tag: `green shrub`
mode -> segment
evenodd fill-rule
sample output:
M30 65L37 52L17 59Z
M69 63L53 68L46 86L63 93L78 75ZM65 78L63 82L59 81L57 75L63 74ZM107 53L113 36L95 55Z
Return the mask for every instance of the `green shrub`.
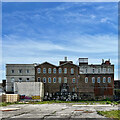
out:
M106 104L111 104L111 101L107 101Z

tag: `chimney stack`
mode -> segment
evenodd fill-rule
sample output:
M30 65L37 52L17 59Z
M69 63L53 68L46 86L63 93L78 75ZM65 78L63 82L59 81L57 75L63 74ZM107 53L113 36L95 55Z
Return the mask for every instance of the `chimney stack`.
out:
M67 61L67 57L65 57L65 61Z
M104 59L102 59L102 65L104 63Z

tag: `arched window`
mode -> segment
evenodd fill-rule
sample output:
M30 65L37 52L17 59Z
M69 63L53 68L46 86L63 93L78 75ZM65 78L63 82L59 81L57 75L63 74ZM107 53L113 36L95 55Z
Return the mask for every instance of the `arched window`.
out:
M75 78L73 78L72 81L72 83L75 83Z
M95 83L95 77L92 77L92 83Z
M67 83L67 77L64 77L64 83Z
M85 77L85 83L88 83L88 77Z
M51 73L51 68L48 68L48 73Z
M26 78L26 80L28 83L30 79L28 78Z
M41 78L39 76L38 78L38 82L41 82Z
M58 80L59 83L61 83L61 77L59 77Z
M64 73L67 74L67 68L64 68Z
M98 77L97 80L98 83L100 83L100 77Z
M43 83L46 83L46 77L43 78Z
M53 83L56 83L56 77L53 78Z
M48 78L48 83L51 83L51 77Z
M46 68L43 68L43 72L45 75L46 71Z
M59 69L59 73L62 73L62 69L60 67Z
M106 77L103 77L103 83L106 83Z
M108 77L108 83L111 83L111 77Z
M37 68L37 73L41 73L41 69L39 68Z
M54 75L56 72L56 68L54 68L53 71Z
M74 74L74 68L71 68L71 74Z

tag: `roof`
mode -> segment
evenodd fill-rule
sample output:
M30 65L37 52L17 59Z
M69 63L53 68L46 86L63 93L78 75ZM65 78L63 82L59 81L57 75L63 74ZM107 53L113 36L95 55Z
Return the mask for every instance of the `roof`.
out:
M62 64L57 67L62 66L63 66L67 64L69 64L73 65L77 67L79 67L79 66L68 61L68 62Z
M36 66L36 67L41 65L46 64L53 65L51 66L57 67L57 66L50 63L46 61L47 62L44 62Z

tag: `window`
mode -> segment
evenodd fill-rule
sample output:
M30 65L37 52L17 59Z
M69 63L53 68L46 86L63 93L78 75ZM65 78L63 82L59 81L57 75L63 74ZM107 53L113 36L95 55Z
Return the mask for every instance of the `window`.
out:
M106 77L103 77L103 83L106 83Z
M22 73L22 69L21 70L20 68L19 73Z
M29 78L27 78L26 81L29 81Z
M73 92L75 92L75 88L73 86Z
M95 77L92 77L92 83L95 83Z
M36 78L39 80L36 81L41 82L41 78L40 77Z
M11 80L11 82L14 82L14 77L12 77Z
M51 78L49 77L48 79L48 83L51 83Z
M37 68L37 73L41 73L41 69L39 68Z
M98 77L97 80L98 83L100 83L100 77Z
M48 73L51 73L51 68L49 68L48 71Z
M11 70L11 73L14 73L14 70Z
M26 73L29 73L29 70L27 68Z
M53 73L56 73L56 68L54 68L53 71Z
M64 73L67 74L67 68L64 68Z
M72 81L72 83L75 83L75 78L73 78Z
M93 73L95 73L95 69L93 69Z
M111 83L111 77L108 77L108 83Z
M64 83L67 83L67 77L64 77Z
M59 69L59 73L62 73L62 69L60 67Z
M74 74L74 68L71 68L71 74Z
M108 68L108 72L110 73L111 72L111 68Z
M103 68L103 72L105 73L106 72L106 68Z
M46 71L46 68L43 68L43 72L45 75Z
M87 70L86 68L86 72L87 74Z
M56 77L53 78L53 83L56 83Z
M46 77L43 78L43 83L46 83Z
M22 78L19 78L19 82L23 81L22 80Z
M100 73L100 68L98 68L98 73Z
M61 83L61 77L59 77L58 80L59 83Z
M85 77L85 83L88 83L88 77Z

